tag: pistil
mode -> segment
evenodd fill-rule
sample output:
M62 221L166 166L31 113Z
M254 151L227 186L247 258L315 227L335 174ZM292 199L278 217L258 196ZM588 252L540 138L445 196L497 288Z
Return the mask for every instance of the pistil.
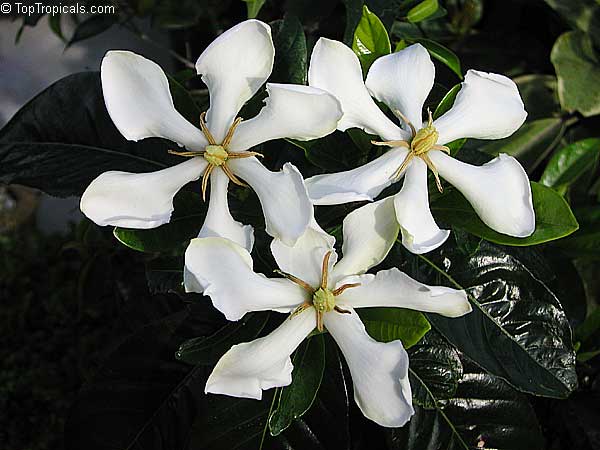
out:
M381 141L372 141L372 144L380 146L401 147L408 149L409 151L403 162L400 166L394 173L391 178L398 179L407 167L411 160L415 157L421 158L432 172L435 178L437 187L440 192L444 192L437 169L429 157L428 152L432 150L438 150L450 154L450 149L446 146L436 144L440 134L433 125L432 112L428 109L428 122L426 126L417 131L413 124L399 111L395 111L411 129L411 137L410 142L403 140Z
M216 142L205 121L206 112L202 112L200 116L200 127L208 142L204 150L179 152L171 150L167 151L172 154L184 157L196 157L201 156L205 158L208 164L203 174L202 181L202 196L204 201L206 197L206 192L210 175L216 167L220 167L223 171L233 183L242 186L247 186L231 170L225 163L230 159L248 158L254 156L258 156L263 157L263 155L257 152L232 152L228 150L236 128L241 123L242 118L236 118L232 124L223 140L220 144Z
M351 283L345 284L332 291L328 287L328 280L329 262L332 252L331 250L325 254L322 265L321 272L321 282L318 288L313 288L310 284L299 278L291 274L277 270L275 272L279 273L304 289L310 294L310 299L301 304L292 314L293 317L311 306L315 309L317 317L317 328L321 333L323 330L323 318L325 313L333 311L346 314L350 313L350 311L345 310L336 305L335 297L339 296L342 292L349 288L360 286L360 283Z

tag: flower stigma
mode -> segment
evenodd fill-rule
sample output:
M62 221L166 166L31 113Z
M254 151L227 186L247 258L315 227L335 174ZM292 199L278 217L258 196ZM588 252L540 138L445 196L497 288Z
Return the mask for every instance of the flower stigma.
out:
M417 131L413 124L398 110L395 111L411 129L411 137L410 142L403 140L381 141L372 141L372 144L380 146L399 147L407 148L409 151L401 166L395 171L391 178L398 179L407 167L411 160L415 157L421 158L432 172L435 178L437 187L440 192L444 192L437 169L429 157L428 152L431 150L438 150L450 154L450 149L446 146L436 144L439 137L439 133L433 125L432 111L428 109L428 124Z
M321 283L318 288L313 288L310 284L291 274L277 270L275 271L305 289L311 295L310 299L301 304L291 315L292 317L302 312L309 307L314 307L317 317L317 328L319 332L323 332L323 318L324 314L332 311L349 315L350 311L345 310L336 305L335 297L339 296L342 292L349 288L358 287L362 283L348 283L341 286L334 290L328 288L328 281L329 261L333 251L328 251L325 255L323 260L321 272Z
M256 156L264 157L259 152L235 152L227 151L233 137L235 130L242 120L240 117L236 118L230 127L224 139L220 144L216 142L205 121L206 112L202 112L200 116L200 127L208 142L204 150L180 152L169 150L168 153L186 157L195 157L202 156L208 163L202 178L202 196L204 201L206 197L206 192L210 175L216 167L220 167L223 171L233 183L242 186L246 186L231 170L226 164L228 159L245 158Z

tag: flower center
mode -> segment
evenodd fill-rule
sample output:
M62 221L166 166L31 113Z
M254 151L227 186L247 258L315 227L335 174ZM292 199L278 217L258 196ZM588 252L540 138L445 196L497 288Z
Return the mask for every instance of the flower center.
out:
M410 142L403 140L381 141L372 141L372 144L380 146L401 147L407 148L409 151L400 167L394 173L391 178L398 179L407 167L411 160L415 157L421 158L432 172L435 178L439 192L443 192L443 190L437 169L429 157L428 152L432 150L439 150L450 154L450 149L446 146L436 144L440 134L433 125L432 113L428 109L428 124L417 131L412 123L399 111L395 111L411 129L411 137Z
M202 131L208 142L208 144L203 151L192 151L180 152L169 150L169 153L186 157L192 157L203 156L208 163L202 178L202 192L203 200L205 200L209 177L215 167L220 167L232 182L241 186L246 186L231 170L226 164L228 159L242 158L246 158L254 156L264 156L260 153L247 151L241 152L235 152L227 151L233 137L235 130L242 120L242 118L236 118L230 127L222 143L218 144L209 129L205 121L206 112L202 112L200 116L200 126Z
M303 288L311 295L310 300L306 301L302 304L292 313L292 317L302 312L309 307L314 307L317 317L317 328L321 333L323 330L323 314L333 311L346 314L351 312L337 306L335 297L339 296L346 289L360 286L360 283L351 283L345 284L332 291L328 287L328 281L329 261L332 251L328 251L324 257L321 270L321 283L318 288L314 288L309 284L301 279L291 274L276 270L276 272L282 275Z

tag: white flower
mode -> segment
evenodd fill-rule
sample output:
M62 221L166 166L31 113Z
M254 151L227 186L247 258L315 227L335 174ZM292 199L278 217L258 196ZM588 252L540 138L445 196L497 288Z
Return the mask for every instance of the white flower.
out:
M438 174L460 190L485 224L498 232L517 237L527 237L535 230L535 218L529 181L525 171L516 159L504 153L480 167L463 163L444 153L448 149L443 145L459 138L497 139L509 136L523 124L526 114L517 87L509 78L500 75L469 70L452 108L435 121L422 122L422 107L434 83L435 68L425 48L416 44L396 53L381 57L370 67L365 86L357 56L341 42L320 38L312 54L309 72L309 84L332 93L341 102L344 115L338 125L340 131L356 126L385 140L376 144L392 147L380 157L358 168L344 172L314 176L305 182L314 204L322 205L374 199L385 188L405 175L403 187L394 197L395 215L401 227L403 245L413 253L424 253L441 245L448 237L449 231L439 229L430 212L427 185L427 169L432 169L441 190ZM370 95L388 106L401 121L402 128L395 124L377 106Z
M284 84L267 84L268 97L265 106L255 118L243 122L235 117L241 108L262 86L272 71L274 56L274 49L269 26L257 20L248 20L226 31L207 47L197 61L196 68L210 91L210 109L200 117L200 130L184 119L174 107L166 75L157 64L136 54L125 51L109 51L102 61L101 76L105 104L114 123L123 136L134 141L151 137L166 138L184 147L189 151L173 153L189 158L180 164L157 172L137 174L113 171L103 173L92 182L81 198L81 211L97 224L136 228L154 228L169 221L173 208L173 197L182 186L201 177L204 194L210 176L211 196L207 215L199 236L225 236L250 250L253 242L252 227L242 225L231 217L227 202L227 187L230 180L239 184L241 178L252 187L260 199L268 233L291 244L302 235L312 217L312 205L308 198L301 174L288 162L280 172L270 172L255 158L259 154L247 150L263 142L284 137L305 140L321 137L333 131L342 113L338 102L333 96L314 87Z
M383 426L396 427L404 425L414 412L408 375L408 356L399 340L386 343L376 342L367 333L355 309L363 307L401 307L458 317L472 310L464 292L444 287L424 285L412 279L397 269L383 270L374 275L364 273L383 260L394 243L399 227L388 211L393 205L393 199L385 199L352 212L344 220L343 258L336 264L337 256L333 248L334 238L324 233L314 221L293 248L277 240L272 241L271 250L284 278L269 278L253 271L253 261L248 251L230 240L219 238L202 238L193 240L186 252L186 267L195 277L215 306L230 320L238 320L248 311L270 310L292 313L278 328L268 335L250 342L235 345L219 360L206 384L205 392L258 399L262 399L262 390L289 385L293 368L290 355L314 328L326 327L339 346L348 364L353 379L355 399L365 416ZM373 227L376 216L378 228Z

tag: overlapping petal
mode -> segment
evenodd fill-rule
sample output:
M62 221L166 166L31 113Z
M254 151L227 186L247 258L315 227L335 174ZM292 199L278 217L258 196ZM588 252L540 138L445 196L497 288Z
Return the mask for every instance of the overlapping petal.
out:
M208 379L205 389L206 393L222 394L237 397L261 399L263 390L275 387L287 386L291 383L293 366L290 356L297 347L316 326L315 311L311 308L299 314L287 318L278 328L268 335L248 343L234 345L218 362Z
M260 200L264 214L267 233L281 240L287 245L293 245L296 241L305 231L313 216L313 207L308 197L302 176L296 167L289 163L284 164L282 170L275 172L269 171L254 157L250 158L237 159L227 162L230 168L253 188Z
M427 178L427 165L419 158L414 158L407 168L402 189L394 196L395 214L401 230L403 245L413 253L420 254L428 252L438 247L444 243L450 234L450 230L441 230L436 223L430 211Z
M127 172L113 171L104 172L91 182L81 197L80 206L81 211L90 219L100 226L110 225L131 228L138 228L143 229L154 228L165 223L169 222L173 208L173 198L182 186L199 178L206 167L207 163L203 158L193 158L172 167L154 172L136 174Z
M267 88L268 96L265 101L265 105L257 116L240 124L237 128L229 147L233 151L242 151L264 142L275 139L284 138L289 138L303 141L320 138L335 131L338 121L342 115L340 104L332 95L320 89L308 86L285 84L278 84L268 83Z
M305 183L311 199L315 205L332 205L366 200L371 201L379 195L383 190L394 182L393 176L397 169L403 162L407 154L407 150L403 148L393 148L369 163L351 170L336 173L317 175L307 179Z
M430 151L430 157L441 176L460 190L486 225L498 232L517 237L525 237L531 235L535 229L535 213L533 208L531 188L526 172L517 160L513 157L502 153L496 158L481 166L475 166L461 162L439 151Z
M331 279L334 282L349 275L362 274L372 267L378 264L385 258L395 242L399 231L399 227L394 214L394 201L392 196L373 203L369 204L355 210L346 216L343 222L343 246L342 250L343 256L333 269Z
M349 277L339 281L340 285L347 283L360 283L360 286L345 290L339 297L340 305L349 306L354 308L367 307L398 307L440 314L447 317L459 317L468 313L472 310L465 291L441 286L428 286L413 279L395 267L391 269L379 271L376 275L368 274Z
M207 113L208 126L217 142L221 142L240 109L258 90L266 81L272 70L275 52L272 40L270 27L261 21L255 20L247 20L227 30L211 43L200 56L195 64L197 72L208 87L210 95L210 107Z
M169 139L191 150L201 150L208 143L201 131L190 123L175 109L169 88L168 78L156 63L129 51L109 51L102 60L101 69L101 77L104 100L111 119L117 128L126 139L135 141L151 137L159 137Z
M350 314L329 313L325 315L325 325L339 346L348 364L351 373L356 403L366 417L385 427L402 427L414 413L411 390L408 375L408 356L400 341L394 341L387 343L377 342L368 335L358 315L350 307Z
M340 101L344 115L338 125L338 129L342 131L354 127L360 128L372 134L376 134L386 140L399 139L405 139L410 136L385 116L372 99L364 84L359 60L352 50L340 42L324 38L320 38L313 50L309 70L309 84L331 93Z
M420 44L414 44L400 51L378 58L369 69L365 84L370 93L378 100L391 108L393 112L400 111L418 130L422 125L422 112L425 101L434 84L435 68L427 50ZM402 124L405 130L411 131L407 124Z
M228 320L240 320L246 312L255 311L272 310L282 312L289 312L305 301L307 293L299 286L286 279L270 279L253 271L253 264L251 256L247 250L230 240L218 237L194 238L187 249L185 256L185 267L194 276L195 280L202 288L205 295L210 296L214 306L225 315Z
M435 121L434 125L439 133L438 144L444 144L460 138L495 139L503 138L511 135L523 124L527 115L516 84L508 78L498 74L469 70L466 75L452 108Z

